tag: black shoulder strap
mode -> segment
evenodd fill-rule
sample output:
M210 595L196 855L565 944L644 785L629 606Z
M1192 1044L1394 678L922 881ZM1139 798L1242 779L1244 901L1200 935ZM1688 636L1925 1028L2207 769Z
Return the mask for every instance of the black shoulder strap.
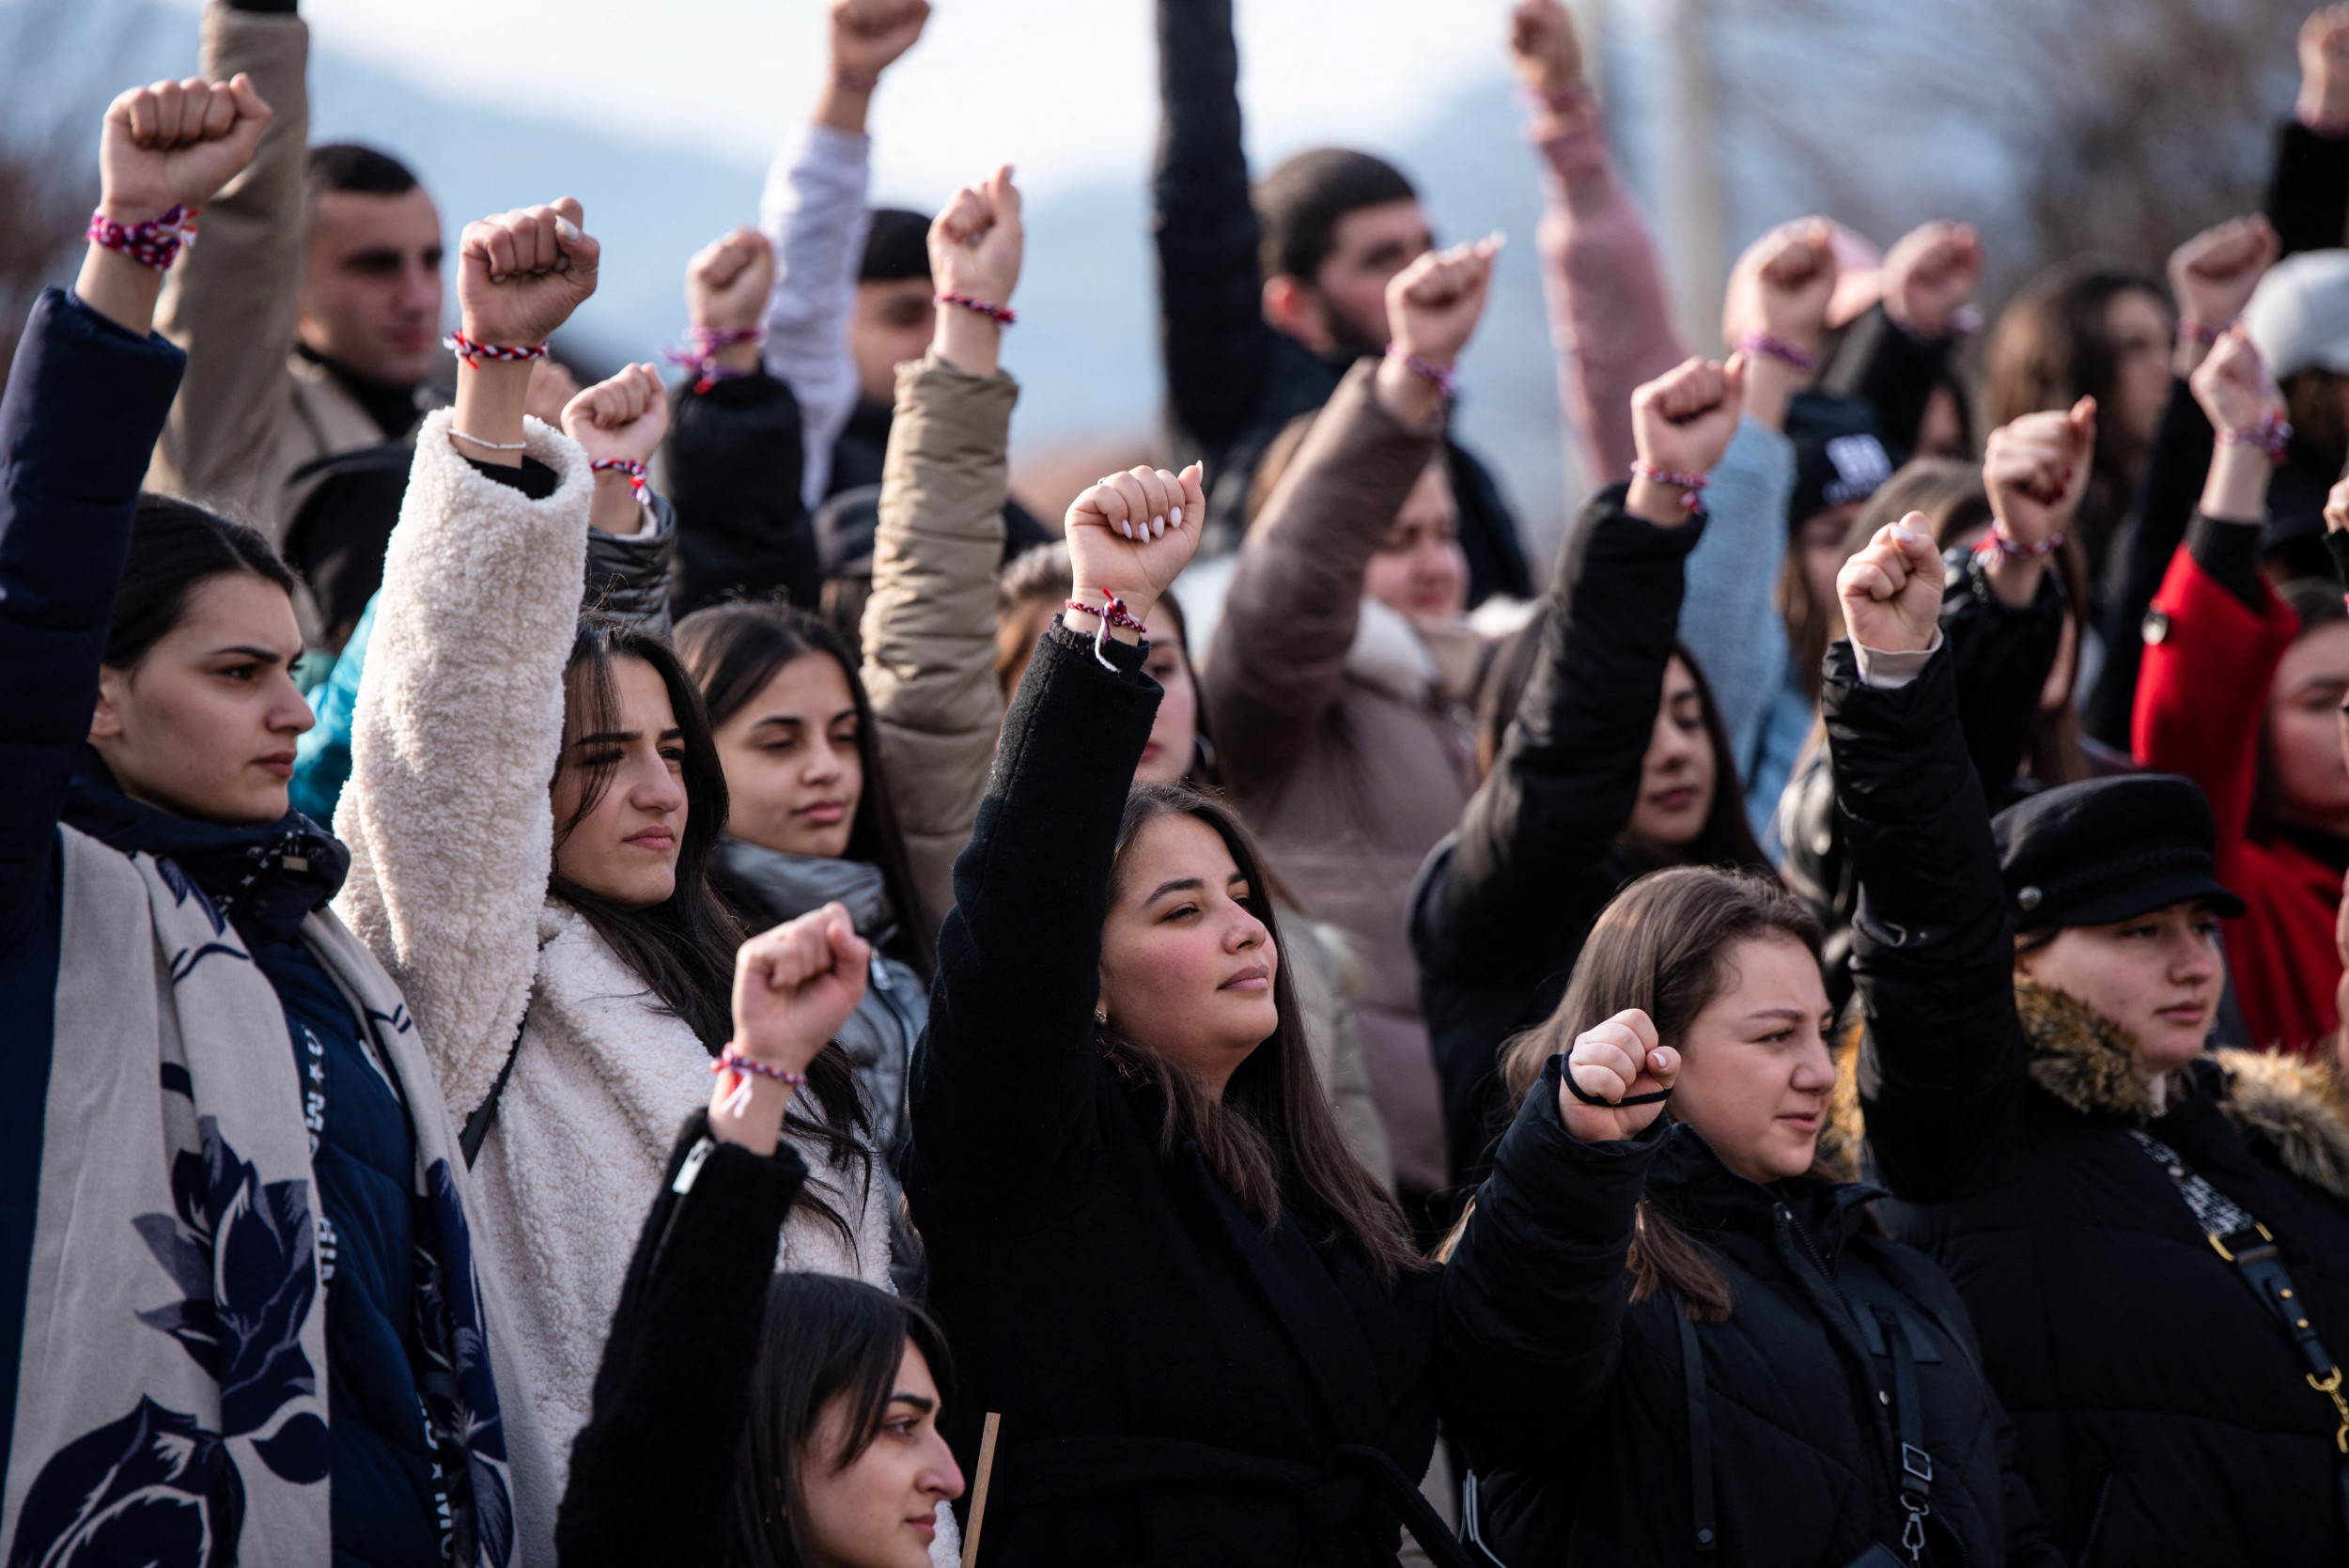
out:
M1700 1556L1709 1557L1717 1551L1712 1438L1710 1430L1709 1401L1702 1347L1686 1304L1675 1294L1668 1298L1678 1327L1686 1382L1695 1547Z
M460 1149L467 1170L473 1169L496 1116L498 1106L512 1073L521 1044L527 1018L527 1002L522 1024L518 1026L515 1037L506 1058L486 1098L467 1118L460 1132Z
M1900 1475L1900 1503L1907 1514L1901 1543L1914 1563L1920 1560L1925 1543L1923 1522L1929 1514L1934 1463L1924 1446L1921 1406L1915 1356L1900 1313L1890 1306L1876 1303L1872 1310L1881 1328L1892 1365L1894 1411L1899 1439Z

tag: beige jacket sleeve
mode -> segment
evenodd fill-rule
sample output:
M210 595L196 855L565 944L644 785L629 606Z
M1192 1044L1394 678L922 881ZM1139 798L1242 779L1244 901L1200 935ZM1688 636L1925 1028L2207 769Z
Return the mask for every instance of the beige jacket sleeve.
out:
M259 493L291 404L287 361L293 343L303 240L308 110L306 92L307 25L297 16L237 11L214 1L202 13L202 74L214 82L246 71L273 114L253 163L200 211L198 236L169 274L158 311L158 330L188 354L188 366L159 444L148 487L219 505L278 537L273 497Z
M537 502L475 470L451 448L445 410L426 417L401 515L389 545L376 620L353 713L350 774L334 823L353 860L336 910L402 988L453 1113L460 1122L485 1099L518 1033L538 960L537 924L552 870L552 817L549 788L559 755L564 717L564 675L579 613L592 484L586 455L572 442L534 419L526 423L527 452L561 475L554 494Z
M879 500L872 589L862 621L863 675L879 728L881 754L916 886L934 922L954 905L951 866L967 841L987 784L1002 720L1002 702L994 677L995 584L1003 549L1008 425L1019 389L1007 374L974 378L933 353L898 368L896 401Z

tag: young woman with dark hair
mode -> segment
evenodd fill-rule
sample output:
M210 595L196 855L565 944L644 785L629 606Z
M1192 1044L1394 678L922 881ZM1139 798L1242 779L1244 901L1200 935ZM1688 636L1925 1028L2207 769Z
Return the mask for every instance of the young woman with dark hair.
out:
M223 86L193 80L125 92L108 110L101 146L102 205L74 293L46 292L32 309L0 408L0 1447L8 1485L0 1529L12 1560L339 1562L409 1568L542 1560L554 1500L526 1486L550 1462L520 1391L521 1356L494 1286L474 1271L478 1214L432 1067L397 984L328 908L350 861L343 845L287 803L295 740L313 722L290 672L302 647L288 569L261 536L191 504L137 493L185 362L150 326L180 218L246 168L272 114L241 74Z
M1848 640L1831 655L1827 707L1838 803L1859 891L1856 969L1869 1032L1859 1081L1876 1172L1899 1200L1887 1222L1941 1262L1964 1296L1981 1339L1983 1368L2017 1423L2017 1463L2067 1560L2186 1567L2339 1561L2345 1546L2339 1356L2349 1338L2349 1122L2335 1075L2285 1055L2209 1049L2226 976L2217 924L2246 903L2221 877L2213 807L2186 779L2147 773L2092 780L2043 791L1991 818L1959 730L1952 660L1937 631L1943 567L1915 515L1884 531L1844 570ZM2036 541L2009 516L1999 530L2026 550Z
M963 1480L939 1428L955 1395L954 1369L937 1324L924 1310L854 1280L772 1271L779 1234L809 1172L782 1132L792 1087L770 1074L803 1074L862 1002L873 955L844 909L830 906L749 939L739 957L731 1048L756 1070L722 1074L706 1110L690 1117L666 1164L637 1243L595 1384L594 1415L576 1441L556 1541L566 1568L926 1568Z
M1600 492L1586 508L1563 553L1543 620L1527 633L1503 674L1521 694L1493 710L1507 717L1486 782L1468 806L1456 833L1431 854L1411 899L1411 931L1441 1083L1455 1191L1480 1182L1508 1115L1497 1075L1500 1043L1550 1015L1592 922L1626 882L1665 864L1705 863L1768 870L1748 826L1736 765L1700 672L1676 641L1686 561L1706 526L1688 494L1652 476L1704 474L1719 458L1740 418L1741 388L1735 373L1692 360L1635 395L1643 476Z
M1831 1011L1818 964L1819 926L1777 883L1748 873L1691 866L1657 872L1624 890L1594 924L1558 1011L1507 1048L1508 1089L1526 1108L1463 1230L1450 1287L1469 1301L1441 1344L1455 1400L1446 1420L1469 1432L1478 1535L1501 1561L1721 1562L2058 1564L2029 1495L2012 1468L2007 1418L1981 1376L1971 1325L1952 1285L1925 1256L1887 1239L1867 1206L1876 1193L1821 1155L1837 1100Z
M838 1039L856 1065L875 1146L893 1151L902 1131L905 1080L915 1041L926 1020L936 927L912 885L864 689L845 643L822 618L786 605L736 603L696 612L677 629L677 648L699 688L724 775L730 812L709 872L714 884L751 929L764 929L835 902L846 906L875 952L872 983Z
M479 356L459 367L455 410L428 416L393 545L353 723L352 777L338 812L356 856L342 908L404 986L447 1094L477 1148L486 1249L516 1284L533 1399L552 1439L564 1446L585 1420L598 1353L662 1157L679 1121L706 1096L711 1059L726 1042L730 954L740 934L707 878L728 814L723 769L693 682L663 640L578 613L589 524L619 536L646 512L623 470L594 469L583 445L523 415L528 360ZM814 1174L783 1231L784 1265L888 1280L887 1210L848 1057L832 1049L813 1061L806 1106L788 1129ZM594 288L598 251L568 204L514 212L469 227L459 261L464 339L495 347L536 349ZM608 409L619 426L661 416L631 368L628 396Z

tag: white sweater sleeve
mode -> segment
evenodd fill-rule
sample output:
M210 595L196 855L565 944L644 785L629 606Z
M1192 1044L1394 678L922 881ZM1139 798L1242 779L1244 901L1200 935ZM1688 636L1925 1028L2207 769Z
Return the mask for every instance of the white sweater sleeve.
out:
M829 489L832 447L856 407L860 378L848 343L861 262L868 229L869 137L812 124L799 140L785 143L770 171L761 203L760 226L775 249L776 274L766 315L765 363L768 372L792 388L801 407L804 446L803 498L811 512L820 505Z
M554 494L539 502L479 473L455 452L446 435L449 413L426 418L399 521L390 540L373 633L352 718L351 773L335 818L353 861L336 908L399 985L459 1122L485 1098L521 1026L537 958L537 918L551 876L552 826L549 786L559 754L564 716L563 676L580 609L593 476L583 450L536 419L525 422L529 454L561 476Z

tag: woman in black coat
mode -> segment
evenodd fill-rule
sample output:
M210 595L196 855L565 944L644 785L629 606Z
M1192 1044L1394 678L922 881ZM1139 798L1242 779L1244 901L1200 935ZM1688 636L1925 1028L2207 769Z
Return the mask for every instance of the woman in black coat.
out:
M1503 663L1496 712L1509 717L1487 776L1453 835L1431 853L1410 901L1410 931L1440 1083L1454 1182L1464 1190L1483 1179L1509 1113L1497 1062L1501 1042L1550 1017L1594 919L1623 886L1644 873L1677 862L1768 869L1750 831L1735 757L1701 670L1676 640L1687 557L1703 535L1703 519L1676 488L1641 478L1603 490L1587 505L1562 552L1544 618ZM1719 371L1683 366L1635 393L1635 427L1645 464L1659 472L1709 472L1737 427L1739 393Z
M1510 1048L1507 1076L1524 1099L1447 1274L1439 1372L1450 1392L1445 1413L1482 1483L1472 1496L1478 1537L1508 1563L1932 1564L2061 1564L2008 1458L2010 1429L1982 1374L1973 1332L1953 1286L1927 1258L1884 1237L1867 1209L1875 1189L1837 1180L1815 1151L1836 1082L1815 923L1793 896L1758 876L1685 867L1643 877L1612 903L1591 932L1564 1000L1551 1020Z
M2334 1075L2294 1060L2202 1049L2224 976L2216 917L2242 906L2216 878L2210 810L2185 781L2150 775L2090 781L2044 793L1990 821L1959 731L1951 658L1933 639L1943 573L1928 538L1888 528L1845 568L1842 593L1852 641L1832 650L1826 701L1841 818L1859 887L1856 968L1870 1039L1861 1079L1875 1168L1899 1199L1892 1228L1950 1270L1980 1329L1985 1369L2017 1425L2018 1460L2058 1544L2076 1564L2210 1565L2337 1562L2345 1558L2342 1435L2349 1425L2327 1345L2349 1344L2349 1131Z

